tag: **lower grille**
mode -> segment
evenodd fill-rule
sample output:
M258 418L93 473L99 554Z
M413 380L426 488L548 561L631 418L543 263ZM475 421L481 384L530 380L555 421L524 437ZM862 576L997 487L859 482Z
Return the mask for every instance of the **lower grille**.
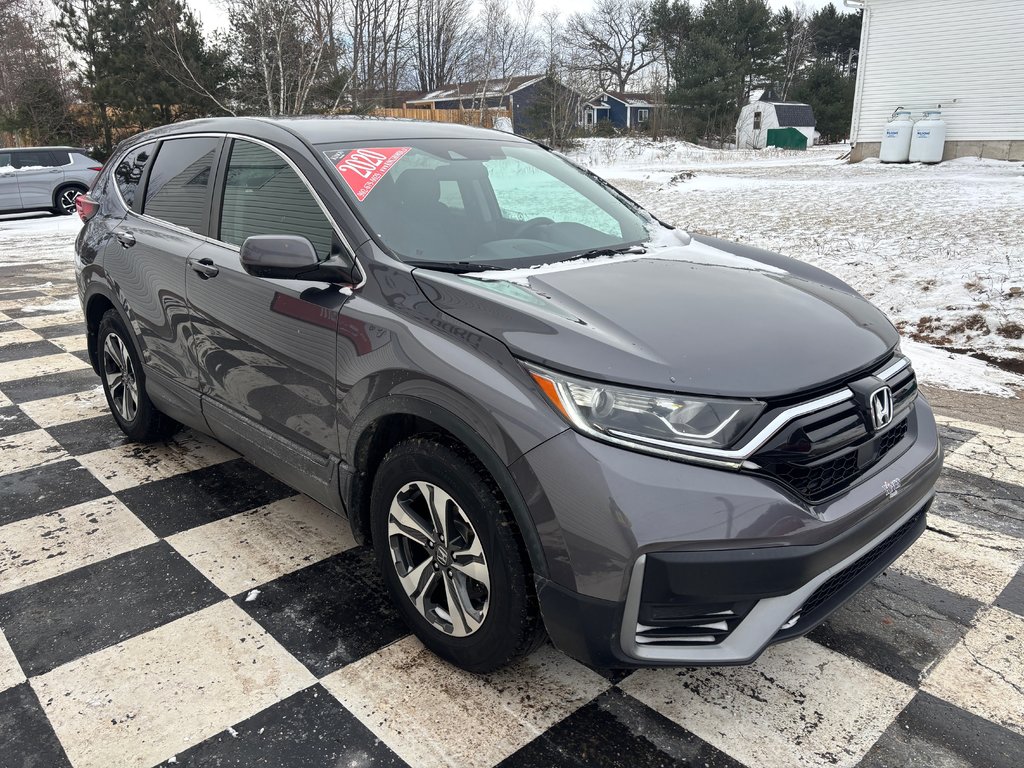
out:
M927 513L923 510L913 516L879 544L854 563L831 577L818 587L784 626L783 631L792 630L792 634L798 634L810 625L816 624L819 619L849 597L866 582L865 576L869 579L886 566L905 548L905 540L921 523L921 519ZM885 560L880 567L872 567Z

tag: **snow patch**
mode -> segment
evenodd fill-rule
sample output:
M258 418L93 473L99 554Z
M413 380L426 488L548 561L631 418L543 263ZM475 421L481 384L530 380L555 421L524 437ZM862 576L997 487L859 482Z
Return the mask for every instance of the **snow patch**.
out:
M935 347L904 338L901 345L903 351L911 360L919 381L940 388L991 395L1007 398L1015 397L1015 391L1024 391L1024 376L1001 370L983 361L961 354L952 353Z
M256 600L260 593L261 593L259 589L253 589L247 594L245 598L245 602L251 602Z

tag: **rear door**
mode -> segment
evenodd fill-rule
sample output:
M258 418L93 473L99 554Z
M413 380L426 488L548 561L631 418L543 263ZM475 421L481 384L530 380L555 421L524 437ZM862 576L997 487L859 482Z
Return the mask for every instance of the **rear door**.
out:
M163 398L181 402L185 411L198 411L198 376L189 338L191 325L185 298L187 257L203 243L208 227L214 173L222 141L220 137L182 137L146 144L128 153L113 170L120 193L129 190L130 198L124 200L129 210L114 232L117 243L106 249L104 265L124 300L140 345L148 379L146 387L157 386Z
M29 150L14 153L14 161L20 194L22 207L26 209L50 208L54 205L53 194L55 190L63 181L63 170L58 166L54 153L48 150Z
M264 144L236 138L226 146L211 232L217 241L204 243L192 254L186 276L204 414L211 429L222 441L242 449L259 465L316 498L328 501L338 443L335 403L336 327L347 293L328 283L256 278L243 271L239 258L240 246L248 236L267 234L293 234L307 237L324 260L340 245L332 224L304 180L280 152Z
M0 151L0 211L21 210L21 201L18 182L11 152Z

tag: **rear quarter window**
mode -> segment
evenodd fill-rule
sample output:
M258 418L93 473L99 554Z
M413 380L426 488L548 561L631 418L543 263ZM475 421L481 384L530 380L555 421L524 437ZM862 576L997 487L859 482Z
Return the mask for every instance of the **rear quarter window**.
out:
M137 208L136 201L140 183L149 162L156 147L156 144L147 144L130 150L121 156L113 168L112 176L125 205L132 210Z
M212 136L164 140L160 145L147 181L143 213L198 233L205 233L209 216L211 187L214 167L221 140Z

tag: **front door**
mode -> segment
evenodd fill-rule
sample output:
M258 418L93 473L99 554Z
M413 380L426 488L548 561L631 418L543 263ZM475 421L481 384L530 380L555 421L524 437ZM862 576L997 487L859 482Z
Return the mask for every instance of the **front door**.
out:
M258 465L327 504L336 493L335 460L338 455L335 382L336 339L339 311L348 296L328 283L256 278L242 270L238 249L248 236L267 234L294 234L309 238L323 259L330 255L336 239L331 223L298 173L276 151L254 142L235 138L231 143L217 197L223 199L210 230L218 242L206 242L190 256L186 279L204 412L208 425L220 439L245 451Z
M63 181L63 170L56 165L53 153L46 150L32 150L14 153L14 161L20 194L22 207L26 209L47 208L54 206L54 192Z

